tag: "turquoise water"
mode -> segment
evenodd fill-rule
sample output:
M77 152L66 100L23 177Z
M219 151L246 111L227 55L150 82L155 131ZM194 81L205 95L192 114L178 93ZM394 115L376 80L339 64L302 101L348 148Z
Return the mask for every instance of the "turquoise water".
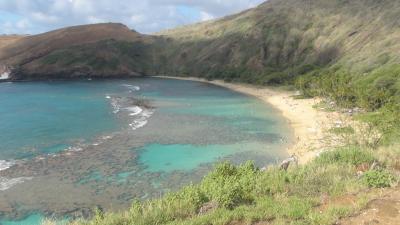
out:
M140 159L141 162L148 166L147 170L155 172L162 171L186 170L190 170L195 168L201 164L216 160L221 157L225 155L232 154L239 149L230 148L226 146L216 145L199 146L189 145L169 145L151 144L144 147Z
M15 221L9 220L4 220L0 221L0 225L38 225L42 223L46 219L43 215L36 213L34 214L32 214L25 218L21 220L13 220ZM66 225L68 220L64 219L57 221L56 225Z
M42 153L55 153L63 150L75 141L82 139L88 139L102 132L109 132L119 128L118 122L109 110L109 104L104 97L104 93L108 89L103 87L108 85L102 85L98 86L92 82L78 82L73 84L66 82L38 82L36 83L4 83L0 84L0 154L0 159L17 159L21 158L32 157Z
M0 223L2 225L37 225L44 221L44 217L40 214L33 214L22 220L14 221L6 221L8 220L0 221Z
M291 132L287 123L276 110L257 99L216 86L197 82L149 78L145 79L86 81L72 81L17 83L0 83L0 162L21 159L19 166L0 171L0 176L9 179L29 178L0 192L0 201L5 202L4 207L0 204L0 215L5 215L0 220L0 224L28 224L37 225L42 218L47 216L72 217L88 216L93 208L100 207L106 210L122 210L129 206L133 199L145 199L157 197L162 193L179 189L186 184L199 181L216 162L227 160L238 164L252 159L260 167L286 157L284 149L290 142ZM10 218L27 218L21 221L10 220Z

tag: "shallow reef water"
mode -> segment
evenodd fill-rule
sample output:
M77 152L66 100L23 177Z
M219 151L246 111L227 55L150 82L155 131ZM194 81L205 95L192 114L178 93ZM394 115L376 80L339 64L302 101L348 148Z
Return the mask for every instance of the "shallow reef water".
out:
M217 162L227 160L237 164L252 159L259 167L274 162L286 156L285 148L291 143L292 135L288 123L275 109L255 98L212 85L198 82L152 78L139 78L137 79L8 83L0 83L0 160L0 225L19 224L39 224L44 217L61 218L90 217L94 208L98 207L104 210L117 211L128 207L134 199L144 200L161 196L167 192L176 190L186 184L199 181Z

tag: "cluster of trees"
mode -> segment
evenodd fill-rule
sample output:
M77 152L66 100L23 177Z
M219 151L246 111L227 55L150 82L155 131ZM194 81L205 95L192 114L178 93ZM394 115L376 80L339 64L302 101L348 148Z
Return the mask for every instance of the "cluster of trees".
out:
M326 97L337 104L342 107L349 108L359 107L368 112L359 117L364 121L376 126L385 137L381 140L389 142L394 139L400 137L400 65L391 65L382 67L369 73L354 75L345 70L338 67L320 70L315 70L297 78L294 83L297 88L301 90L305 97L320 96Z
M274 68L265 68L263 72L255 72L244 66L240 66L233 68L224 68L223 70L209 71L205 74L207 79L222 79L229 82L244 82L259 85L293 85L303 93L304 97L322 96L333 102L340 107L349 109L360 108L367 112L359 118L377 128L385 136L381 141L390 142L400 137L400 65L395 64L381 66L367 73L354 73L339 65L328 67L322 67L312 64L308 64L282 70Z

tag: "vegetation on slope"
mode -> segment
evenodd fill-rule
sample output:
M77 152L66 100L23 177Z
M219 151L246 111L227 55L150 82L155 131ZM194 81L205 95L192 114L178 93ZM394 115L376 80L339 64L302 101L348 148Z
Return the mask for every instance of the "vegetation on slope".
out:
M359 0L352 1L328 0L271 0L254 9L216 21L207 22L160 33L171 41L168 48L163 49L167 58L171 61L178 62L169 67L164 68L166 74L198 76L263 84L270 84L290 82L296 77L315 69L339 65L351 73L367 73L383 65L400 63L398 39L400 35L398 27L399 21L396 15L400 13L400 3L396 1L385 0L381 1Z
M350 74L347 70L331 68L313 71L303 76L298 77L295 83L296 87L302 90L303 94L310 97L315 96L323 96L337 103L343 107L350 108L359 107L367 111L357 118L369 124L377 129L382 137L377 144L389 144L400 139L400 65L383 66L367 74L360 75L356 74Z
M12 69L11 78L15 80L40 79L53 79L83 77L109 77L132 76L143 75L149 66L149 55L151 52L147 46L153 42L154 38L134 32L124 25L111 23L99 24L69 27L37 35L29 36L21 38L9 45L0 48L0 66L6 66Z
M363 165L370 165L377 159L372 151L363 150L355 146L351 146L324 153L312 162L303 166L293 167L286 171L271 166L265 171L261 171L249 162L239 166L234 166L228 163L219 164L214 170L206 176L200 184L187 186L178 192L168 194L161 199L149 200L145 202L133 202L131 208L125 212L119 213L104 213L98 210L93 219L86 221L76 221L71 223L75 225L112 225L133 224L137 225L162 224L249 224L262 221L277 224L332 224L340 218L347 216L363 207L368 199L368 194L362 191L369 187L388 187L396 183L396 178L387 168L387 164L382 161L381 166L368 172L362 177L357 177L358 168ZM344 194L351 201L340 201ZM52 224L49 220L48 224Z
M19 35L0 35L0 49L11 44L16 41L24 37L25 36Z
M24 74L24 79L30 78L33 79L36 77L41 79L46 78L62 78L85 77L110 77L133 76L140 76L153 65L147 60L148 56L148 44L140 41L138 42L118 41L111 39L83 45L75 46L68 48L58 49L36 60L34 60L20 69L20 73ZM28 70L33 72L23 72Z

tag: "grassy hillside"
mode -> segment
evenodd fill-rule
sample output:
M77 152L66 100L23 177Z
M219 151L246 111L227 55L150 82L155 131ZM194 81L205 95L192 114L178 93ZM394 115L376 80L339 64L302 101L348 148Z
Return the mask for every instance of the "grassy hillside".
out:
M224 78L232 80L236 79L261 83L280 83L307 72L312 69L336 65L343 67L354 73L361 73L369 72L383 65L399 63L400 57L399 52L400 22L397 16L400 12L400 3L396 1L384 0L380 1L356 0L352 1L338 0L271 0L254 9L215 21L208 22L167 31L159 33L171 40L171 47L165 49L166 58L176 62L175 67L166 69L165 73L187 74L201 76Z
M14 42L24 37L25 36L15 35L0 35L0 49L2 48L10 45Z
M171 193L160 199L151 200L144 202L133 202L131 207L127 211L119 213L105 213L97 210L93 219L86 221L74 221L70 225L138 225L161 224L191 225L200 224L226 225L257 224L335 224L339 219L350 215L366 206L368 201L374 194L373 190L364 191L368 188L377 188L388 187L395 184L397 179L389 170L392 161L381 161L385 166L366 172L361 179L355 175L361 165L371 165L374 160L381 160L383 156L377 157L374 152L363 150L357 147L346 147L330 152L326 152L308 165L290 168L287 172L271 166L267 171L260 171L250 162L237 167L227 163L220 164L197 185L190 185L175 193ZM54 225L52 221L48 221L43 225Z

